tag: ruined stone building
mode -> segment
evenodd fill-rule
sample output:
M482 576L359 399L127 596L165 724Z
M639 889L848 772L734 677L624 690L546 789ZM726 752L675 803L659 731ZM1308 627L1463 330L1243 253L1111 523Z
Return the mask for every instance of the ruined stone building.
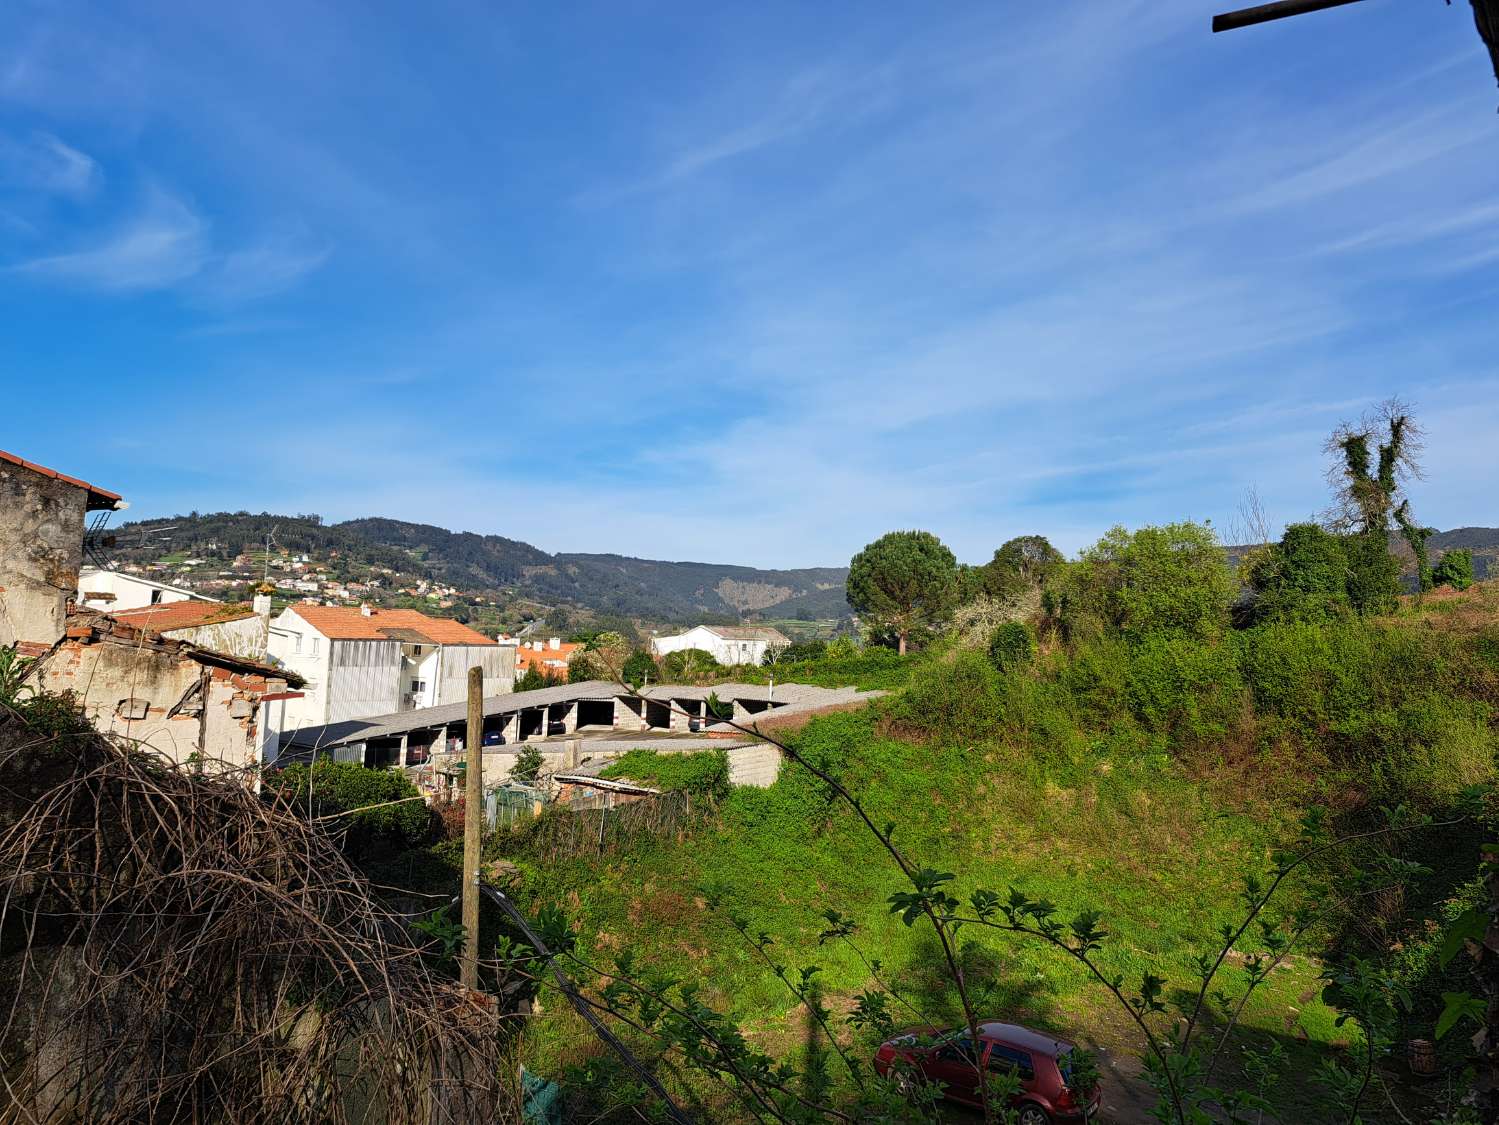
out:
M86 523L90 512L126 507L119 495L0 450L0 648L15 645L24 655L46 650L63 635L68 607L78 588Z
M299 699L300 676L250 659L216 651L121 622L86 609L70 616L65 637L39 658L34 680L43 691L72 694L95 729L137 742L183 764L202 762L209 768L236 768L274 763L287 705Z

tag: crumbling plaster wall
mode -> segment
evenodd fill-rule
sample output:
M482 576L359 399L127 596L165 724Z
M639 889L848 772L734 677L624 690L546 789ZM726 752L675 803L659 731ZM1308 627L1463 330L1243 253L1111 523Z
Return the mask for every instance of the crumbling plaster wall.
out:
M87 511L87 491L61 480L50 478L11 463L0 461L0 647L19 642L50 646L64 634L67 599L76 592L82 559L82 542Z
M39 686L50 692L72 691L95 729L139 742L182 764L195 760L237 767L256 763L259 751L258 728L261 695L285 689L285 681L202 664L182 653L106 641L93 644L68 638L41 664Z

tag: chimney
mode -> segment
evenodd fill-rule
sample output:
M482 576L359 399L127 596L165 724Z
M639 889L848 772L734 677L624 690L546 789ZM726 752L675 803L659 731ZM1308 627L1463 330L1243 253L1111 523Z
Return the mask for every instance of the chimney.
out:
M362 602L361 604L360 611L363 616L368 617L372 616L373 612L372 608L368 602Z
M267 617L271 614L272 600L269 594L263 593L259 593L254 596L252 603L252 607L255 614L262 617Z
M551 650L556 651L560 649L561 642L559 637L551 637L548 642L548 646Z

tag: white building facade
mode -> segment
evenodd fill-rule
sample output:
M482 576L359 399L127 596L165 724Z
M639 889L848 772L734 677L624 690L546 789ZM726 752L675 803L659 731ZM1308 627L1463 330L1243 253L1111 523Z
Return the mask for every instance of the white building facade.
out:
M270 623L268 656L305 680L301 698L287 703L285 729L292 730L462 701L466 696L468 671L475 666L483 668L485 697L513 691L515 675L515 646L499 644L456 621L429 617L417 611L296 605L287 608Z
M79 572L77 603L82 607L110 613L195 599L207 601L215 600L187 589L121 571L86 567Z
M763 663L767 652L773 649L786 647L792 642L775 628L759 626L718 626L700 625L679 634L651 639L652 653L659 657L678 651L698 649L708 652L722 665L744 664L757 666Z

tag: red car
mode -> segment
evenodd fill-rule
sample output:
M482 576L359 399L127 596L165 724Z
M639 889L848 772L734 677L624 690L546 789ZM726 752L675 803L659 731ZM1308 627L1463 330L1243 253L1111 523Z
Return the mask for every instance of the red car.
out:
M1089 1120L1097 1113L1100 1097L1097 1087L1086 1092L1070 1090L1068 1060L1075 1047L1069 1042L1012 1023L986 1022L979 1025L983 1057L989 1072L997 1074L1009 1070L1018 1075L1022 1087L1011 1103L1021 1125L1036 1125ZM874 1067L879 1074L909 1074L913 1079L942 1084L945 1098L979 1107L979 1077L967 1029L914 1028L883 1042L875 1054ZM906 1066L897 1067L897 1059L905 1059Z

